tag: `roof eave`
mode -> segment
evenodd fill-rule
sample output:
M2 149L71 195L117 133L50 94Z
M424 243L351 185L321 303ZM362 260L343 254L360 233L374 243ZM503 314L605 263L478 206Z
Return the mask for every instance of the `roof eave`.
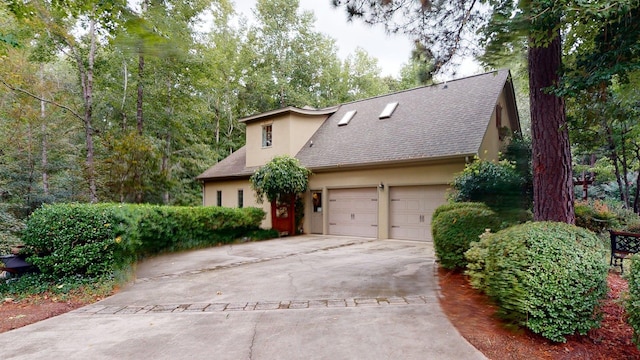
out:
M326 172L346 170L357 170L369 168L378 168L383 167L387 168L392 167L396 167L412 165L419 165L452 162L455 160L462 160L468 163L468 158L478 155L477 153L469 152L471 153L458 154L432 157L426 158L397 160L373 162L356 164L338 164L322 166L310 167L308 168L313 172Z
M307 109L299 108L291 106L261 113L242 118L238 120L241 123L246 123L254 121L261 120L276 116L287 113L293 113L297 114L313 116L328 115L335 113L340 106L336 106L322 109Z
M505 86L509 89L506 91L506 95L509 101L513 104L513 109L511 109L510 119L512 119L511 128L515 127L514 131L520 138L522 135L522 131L518 108L517 109L517 104L515 90L512 77L510 70L508 72L508 77Z
M214 181L220 181L239 180L248 179L250 178L252 174L240 174L236 175L228 175L216 177L216 176L198 177L195 179L204 183Z

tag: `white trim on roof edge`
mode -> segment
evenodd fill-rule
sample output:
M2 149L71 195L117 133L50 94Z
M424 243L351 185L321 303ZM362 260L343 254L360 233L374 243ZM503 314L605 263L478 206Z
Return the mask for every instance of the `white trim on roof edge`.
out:
M237 120L242 123L246 123L290 112L291 113L306 115L329 115L335 113L341 105L336 106L322 109L299 108L291 106L266 112L256 114L246 117Z

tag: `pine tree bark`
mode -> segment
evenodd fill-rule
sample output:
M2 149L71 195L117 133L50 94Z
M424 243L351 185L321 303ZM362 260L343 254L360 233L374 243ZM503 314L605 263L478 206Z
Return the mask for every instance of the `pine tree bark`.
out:
M549 32L549 38L553 40L543 46L536 46L533 39L529 40L528 60L531 109L532 157L534 192L534 221L556 221L575 224L573 179L571 155L564 100L550 92L551 87L555 86L559 81L559 72L561 65L561 42L559 30Z

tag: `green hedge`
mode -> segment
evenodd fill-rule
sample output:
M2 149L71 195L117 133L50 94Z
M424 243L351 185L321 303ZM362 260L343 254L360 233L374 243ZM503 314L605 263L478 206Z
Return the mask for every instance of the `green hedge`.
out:
M485 204L480 202L451 202L442 205L436 208L432 216L432 221L442 213L447 211L454 210L465 208L479 208L489 210L491 210L491 208Z
M629 291L628 297L625 304L625 308L628 318L628 322L634 331L633 338L634 343L640 348L640 256L634 255L632 258L630 271L627 278L628 281Z
M461 269L466 267L467 263L464 253L468 250L471 242L477 241L479 236L484 233L486 229L497 229L500 225L500 220L496 213L489 209L486 205L479 203L457 203L455 204L449 204L439 208L434 213L431 225L435 252L441 266L446 269Z
M119 268L123 268L143 256L169 251L189 249L230 242L250 231L258 228L265 214L263 210L255 208L234 209L215 207L175 207L148 205L90 204L57 204L44 206L33 213L28 219L21 238L27 247L26 251L32 254L27 260L37 266L42 273L58 277L78 275L94 277L110 273Z
M518 208L526 206L526 182L522 175L517 171L515 165L505 160L498 162L482 159L476 157L472 163L467 164L462 172L456 175L454 180L451 185L453 190L450 194L451 200L458 202L481 202L485 203L493 209L498 209Z
M563 223L543 222L533 222L514 226L493 234L483 235L482 240L474 243L467 253L468 271L473 286L482 290L495 301L499 308L498 314L515 324L523 326L553 341L565 342L565 336L577 333L583 334L600 324L599 303L606 298L607 290L606 278L608 269L602 243L593 233L585 229Z

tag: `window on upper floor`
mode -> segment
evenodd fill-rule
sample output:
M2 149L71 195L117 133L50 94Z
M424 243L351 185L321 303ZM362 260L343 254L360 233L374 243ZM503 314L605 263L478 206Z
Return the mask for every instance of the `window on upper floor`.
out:
M497 104L495 110L495 114L496 126L498 130L498 136L500 141L503 141L505 137L506 133L505 132L505 127L503 126L502 119L502 106L499 104Z
M271 124L269 125L264 125L262 128L262 147L268 147L272 146L272 126Z

